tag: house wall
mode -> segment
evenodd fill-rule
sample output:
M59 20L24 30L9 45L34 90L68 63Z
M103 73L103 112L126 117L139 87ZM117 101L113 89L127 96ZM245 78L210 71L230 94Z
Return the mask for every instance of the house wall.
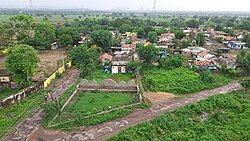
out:
M112 71L113 75L114 73L118 73L118 66L112 66Z
M192 57L192 53L190 52L186 52L182 51L181 54L186 57Z
M126 73L126 66L112 66L112 72L113 74L120 73ZM121 70L121 72L119 72L119 67Z

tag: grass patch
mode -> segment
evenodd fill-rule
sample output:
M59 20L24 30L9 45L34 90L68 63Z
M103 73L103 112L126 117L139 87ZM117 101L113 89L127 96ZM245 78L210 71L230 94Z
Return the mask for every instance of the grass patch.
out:
M90 80L96 80L97 82L101 82L103 80L107 78L109 78L117 82L118 83L123 80L123 81L127 82L131 80L135 80L136 78L136 74L107 74L105 73L101 70L97 70L95 71L90 75L86 77L85 78L85 79Z
M208 89L211 89L222 86L226 84L231 81L231 79L227 77L220 74L215 74L215 83L206 83L201 80L197 74L196 74L191 70L187 68L179 68L172 70L167 70L163 69L153 68L154 69L146 70L144 72L143 81L148 89L151 91L156 92L168 92L178 94L185 94L197 92Z
M43 102L43 92L41 91L34 94L33 94L25 99L20 101L19 103L11 105L5 108L0 108L0 139L10 131L14 129L17 125L16 124L21 120L31 113L34 109L38 108Z
M99 124L107 121L122 117L130 113L137 106L132 106L127 108L115 109L125 105L129 105L138 102L138 98L135 94L123 93L119 93L95 92L89 93L85 92L81 92L76 95L72 101L67 105L61 114L51 122L52 128L66 130L71 130L75 129L80 126L87 126ZM49 123L55 116L58 112L57 108L55 103L46 105L45 110L46 115L43 124L44 127L48 128ZM103 113L104 110L109 112Z
M127 115L132 112L132 109L120 109L118 110L114 110L108 113L103 114L86 118L82 117L83 116L78 116L75 120L68 122L61 122L57 125L51 128L65 130L69 131L70 130L74 130L81 126L90 126L99 124L112 120L123 117L123 116Z
M5 88L1 88L0 91L0 101L4 100L6 98L11 95L18 93L20 90L21 89L15 89Z
M141 140L164 140L168 141L177 140L193 140L216 141L220 140L235 141L237 140L246 141L250 139L250 119L250 100L245 98L247 94L242 91L236 91L238 92L233 92L227 95L218 95L210 97L207 99L194 104L189 105L179 109L172 112L168 112L154 119L149 122L145 122L134 127L132 127L123 131L116 136L107 140L112 141L119 141L124 140L128 141Z
M137 98L135 94L123 93L116 93L98 92L92 93L84 92L80 92L76 98L65 108L64 112L69 113L78 113L84 116L85 116L101 112L102 111L108 110L110 109L109 106L113 109L114 108L120 107L120 106L132 104L136 102L136 98Z

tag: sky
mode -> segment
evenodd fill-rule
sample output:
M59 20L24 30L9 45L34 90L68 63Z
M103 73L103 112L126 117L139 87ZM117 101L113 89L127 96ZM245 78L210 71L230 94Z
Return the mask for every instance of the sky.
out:
M75 9L84 8L100 10L107 10L121 8L128 8L132 10L138 10L142 8L145 10L153 10L154 0L32 0L33 6L35 8L54 8ZM156 10L181 11L250 11L250 0L195 0L156 0ZM0 8L29 8L29 0L0 0Z

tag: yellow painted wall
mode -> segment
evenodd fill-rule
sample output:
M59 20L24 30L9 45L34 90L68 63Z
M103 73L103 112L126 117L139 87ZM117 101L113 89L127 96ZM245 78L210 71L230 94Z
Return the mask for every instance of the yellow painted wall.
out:
M50 76L45 82L44 80L44 88L47 88L56 77L57 73L60 74L62 74L65 70L65 68L64 67L60 67L57 71ZM67 63L68 67L71 67L72 66L72 62L71 61Z

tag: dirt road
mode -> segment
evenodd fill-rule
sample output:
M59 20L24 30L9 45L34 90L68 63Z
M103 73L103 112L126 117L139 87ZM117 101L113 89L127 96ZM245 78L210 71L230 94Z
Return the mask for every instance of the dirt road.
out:
M64 140L84 141L101 140L112 136L127 128L138 124L145 121L148 121L163 113L167 111L171 111L189 104L194 103L207 98L207 97L218 94L224 94L241 88L240 83L236 82L232 82L225 86L211 90L206 90L186 97L181 99L174 99L162 101L153 105L150 109L136 109L130 114L122 118L99 125L94 126L85 128L83 130L74 132L63 132L48 130L41 128L41 127L28 137L31 140L47 140L66 141Z
M44 114L42 110L43 109L39 109L36 111L27 118L17 127L16 128L14 132L8 136L5 140L8 141L26 141L32 133L40 128L41 124ZM79 72L77 70L73 69L74 70L68 70L64 75L63 73L62 79L56 81L56 85L55 92L59 96L63 94L65 90L77 80L79 76ZM65 89L62 88L62 82L66 83L65 84ZM51 89L53 89L53 86L50 86ZM33 140L32 138L31 140Z

